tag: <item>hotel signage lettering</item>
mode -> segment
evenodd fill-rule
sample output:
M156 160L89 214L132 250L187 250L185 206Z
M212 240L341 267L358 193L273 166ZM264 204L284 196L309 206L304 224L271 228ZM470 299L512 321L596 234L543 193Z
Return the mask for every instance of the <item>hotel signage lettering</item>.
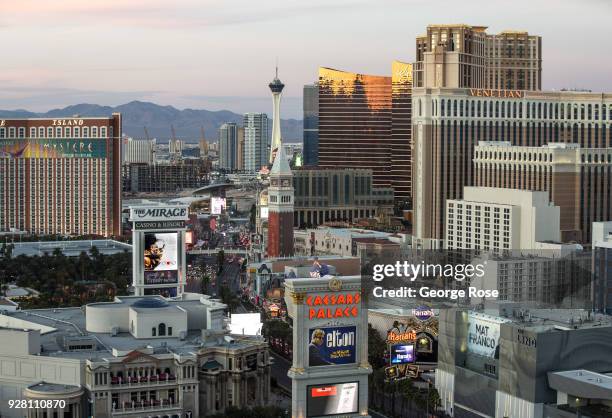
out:
M392 331L388 331L387 338L387 343L398 343L403 342L412 341L416 340L417 336L415 331L411 330L402 332Z
M155 230L160 229L184 229L186 224L184 220L176 220L174 221L138 221L134 222L134 229L140 230L155 229Z
M308 307L308 312L309 320L324 319L347 318L357 318L359 315L359 308L361 301L361 296L359 292L354 293L340 293L317 295L309 295L306 299L306 304Z
M524 91L516 90L505 90L483 89L470 89L469 92L470 96L481 97L504 98L524 98Z
M517 329L517 342L522 345L527 346L525 347L536 348L537 346L537 340L535 335L532 336L527 334L524 330L519 329L518 331Z
M54 119L53 122L53 126L82 126L84 122L83 119Z
M188 220L188 215L187 208L182 206L180 207L163 207L155 206L153 207L132 207L130 219L132 221L167 221Z

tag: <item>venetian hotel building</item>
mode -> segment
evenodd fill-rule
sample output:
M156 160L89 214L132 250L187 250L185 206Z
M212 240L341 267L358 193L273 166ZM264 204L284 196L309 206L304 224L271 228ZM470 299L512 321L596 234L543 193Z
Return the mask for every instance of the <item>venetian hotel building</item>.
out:
M120 154L121 114L115 114L107 118L91 118L75 117L59 119L12 119L0 120L0 230L8 231L16 229L36 234L97 235L108 236L121 234L121 158Z
M551 143L567 143L576 144L584 149L605 148L611 147L612 94L581 92L551 92L516 90L496 90L465 88L414 88L413 93L413 180L414 233L416 247L440 247L444 232L446 199L462 199L463 187L477 184L474 160L476 145L481 141L506 141L512 146L539 147ZM604 205L605 210L596 210L587 222L611 220L610 205ZM580 241L588 241L589 235L585 219L576 219L575 227L585 230L579 237ZM522 183L519 188L530 190L539 190L528 183ZM596 194L594 190L584 197L594 200ZM577 199L575 204L586 207L587 203ZM593 200L591 208L600 205Z

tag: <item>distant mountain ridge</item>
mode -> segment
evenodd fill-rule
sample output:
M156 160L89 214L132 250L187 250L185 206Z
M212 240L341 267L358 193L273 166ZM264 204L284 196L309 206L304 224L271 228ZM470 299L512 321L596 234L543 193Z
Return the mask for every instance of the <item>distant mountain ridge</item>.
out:
M233 122L242 125L243 115L224 110L216 111L189 109L179 110L172 106L163 106L149 102L133 101L116 107L91 104L78 104L59 109L54 109L44 113L37 113L24 110L0 110L0 118L53 118L68 117L76 115L97 117L102 116L109 116L114 112L120 112L123 117L123 134L137 138L145 138L144 126L146 126L150 137L165 141L171 137L171 125L173 125L178 138L190 142L197 142L201 136L201 127L204 127L206 139L217 139L218 128L224 123ZM281 128L283 139L289 142L302 142L302 121L294 119L281 119Z

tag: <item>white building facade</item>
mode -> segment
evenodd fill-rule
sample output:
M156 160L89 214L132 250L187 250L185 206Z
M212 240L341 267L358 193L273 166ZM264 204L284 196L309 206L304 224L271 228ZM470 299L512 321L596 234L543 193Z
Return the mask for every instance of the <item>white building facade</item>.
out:
M534 249L538 241L560 241L560 214L559 207L552 205L549 201L547 193L522 190L482 187L464 187L464 199L447 199L446 216L445 246L449 249L468 249L500 251L515 249Z

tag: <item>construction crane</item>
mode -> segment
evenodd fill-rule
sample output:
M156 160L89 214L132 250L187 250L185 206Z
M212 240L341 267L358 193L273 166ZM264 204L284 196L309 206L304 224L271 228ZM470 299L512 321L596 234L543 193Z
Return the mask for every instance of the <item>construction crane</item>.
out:
M147 140L150 140L150 137L146 126L144 126L144 130L145 136Z

